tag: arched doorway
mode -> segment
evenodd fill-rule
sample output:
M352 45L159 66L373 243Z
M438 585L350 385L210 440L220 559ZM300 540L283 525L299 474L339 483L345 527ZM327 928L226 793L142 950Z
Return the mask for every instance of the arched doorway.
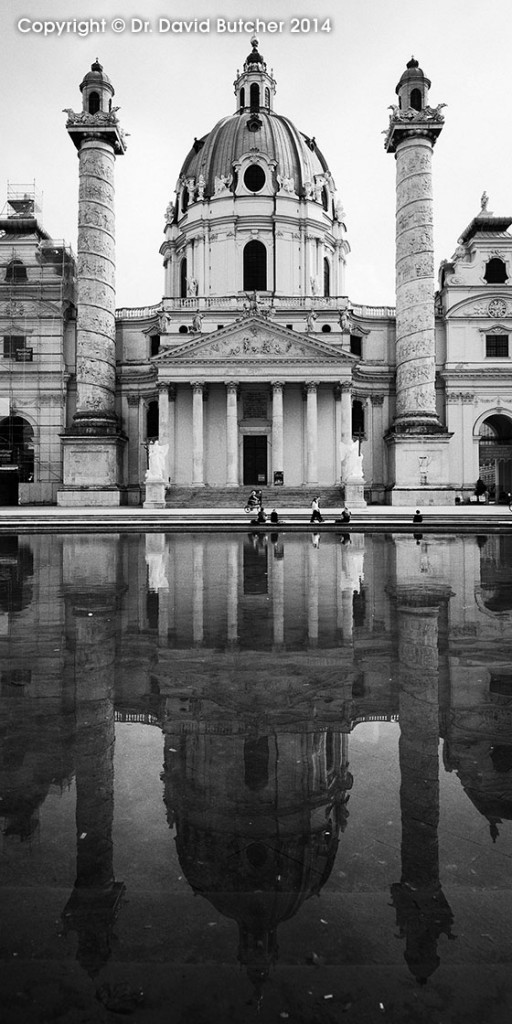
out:
M494 413L486 418L480 426L479 435L479 476L489 488L491 497L494 493L496 501L504 501L508 493L512 492L512 420L509 416L502 413Z
M10 416L0 420L0 505L18 505L18 483L33 481L34 465L33 430L30 424L20 416Z

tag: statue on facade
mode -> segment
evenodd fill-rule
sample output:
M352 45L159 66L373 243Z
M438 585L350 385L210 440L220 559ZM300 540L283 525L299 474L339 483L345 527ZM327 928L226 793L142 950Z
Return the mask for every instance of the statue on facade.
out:
M170 313L162 309L158 311L159 315L159 329L161 334L167 333L172 319Z
M343 482L359 482L363 481L363 458L359 450L359 441L351 441L353 442L341 445L341 474Z
M194 278L189 278L187 286L187 294L190 296L196 296L198 292L198 281Z
M162 445L156 440L149 442L148 451L148 457L149 465L146 474L146 479L161 480L167 483L167 471L166 462L169 445Z
M350 314L347 310L341 310L339 318L340 326L343 333L349 333L351 329L352 324Z
M306 332L313 332L315 323L318 317L317 313L313 310L310 310L306 317Z
M204 314L197 312L194 316L192 322L192 328L194 332L201 333L202 329L202 321L204 317Z

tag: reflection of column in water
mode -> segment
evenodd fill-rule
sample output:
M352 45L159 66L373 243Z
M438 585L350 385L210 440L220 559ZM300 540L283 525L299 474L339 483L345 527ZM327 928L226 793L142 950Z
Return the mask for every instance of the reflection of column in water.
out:
M447 600L450 592L447 587L429 591L419 588L400 586L396 589L400 695L399 708L400 730L399 754L401 777L400 799L402 823L402 880L390 888L401 935L406 939L405 958L412 973L420 983L424 983L440 964L436 946L442 932L450 937L453 916L441 888L439 877L438 826L439 818L439 765L438 624L439 606Z
M77 729L76 752L76 795L77 869L75 887L63 913L65 927L78 933L77 959L91 976L95 976L110 956L111 935L118 904L125 885L114 882L112 830L114 803L113 780L114 728L113 690L115 658L115 594L95 594L94 589L87 595L75 595L72 601L74 618L76 718Z
M320 550L310 544L308 548L307 596L308 640L311 646L316 646L318 639L318 630L319 614L318 610L319 594L319 564Z
M228 643L233 644L237 642L238 638L238 598L239 576L239 540L237 536L228 542L227 559L227 637Z
M195 644L202 644L204 637L204 544L202 540L194 540L192 555L193 583L193 640Z
M271 561L272 610L273 612L273 639L274 647L278 649L283 645L284 641L284 559L281 555L276 543L273 550L274 556Z

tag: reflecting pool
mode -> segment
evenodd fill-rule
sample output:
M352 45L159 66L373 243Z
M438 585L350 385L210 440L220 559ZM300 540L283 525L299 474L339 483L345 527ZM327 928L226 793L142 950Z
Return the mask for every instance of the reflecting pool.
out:
M0 820L2 1024L132 1021L185 1024L289 1020L291 1024L394 1021L429 1024L504 1024L512 1019L512 536L285 534L69 535L0 536Z

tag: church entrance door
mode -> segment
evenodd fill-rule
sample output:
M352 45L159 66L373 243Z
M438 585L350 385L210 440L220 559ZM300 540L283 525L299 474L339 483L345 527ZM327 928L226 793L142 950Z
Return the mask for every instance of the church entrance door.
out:
M261 486L267 483L267 435L244 435L243 442L243 481L244 485Z

